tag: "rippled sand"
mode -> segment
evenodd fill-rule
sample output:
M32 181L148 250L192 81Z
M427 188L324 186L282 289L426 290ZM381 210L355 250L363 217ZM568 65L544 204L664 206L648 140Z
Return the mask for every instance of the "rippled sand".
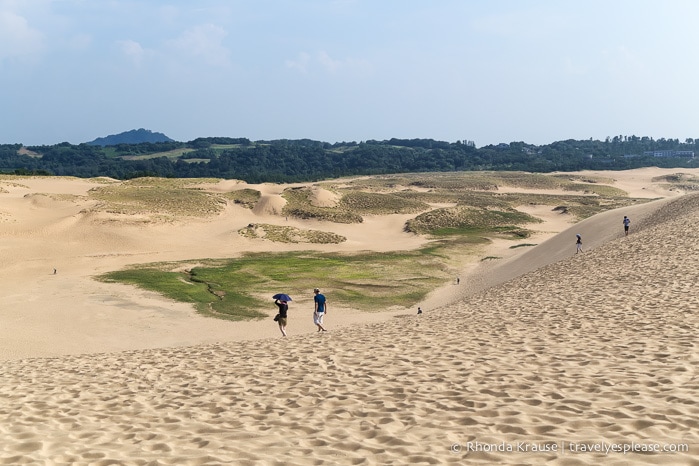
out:
M381 322L353 325L323 334L307 333L292 337L108 353L0 361L1 464L155 465L282 464L541 464L562 465L699 464L699 293L695 292L699 277L699 195L687 195L668 202L633 228L632 235L617 237L575 256L571 239L569 256L448 306L418 316L411 313ZM635 453L580 451L598 448L648 448L654 444L681 452ZM548 255L545 242L535 254Z

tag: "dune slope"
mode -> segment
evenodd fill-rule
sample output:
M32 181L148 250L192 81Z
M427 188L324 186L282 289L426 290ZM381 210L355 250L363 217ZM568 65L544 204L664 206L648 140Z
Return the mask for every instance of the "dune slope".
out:
M356 325L325 334L171 348L0 362L5 382L1 385L0 423L5 441L0 460L13 463L104 464L545 464L561 465L642 464L696 465L699 442L699 350L696 339L699 329L699 296L694 289L699 279L698 231L693 227L699 220L699 195L689 195L668 202L647 216L642 229L532 271L452 305L419 316L407 315L376 323ZM687 444L690 451L627 454L580 451L581 446L634 445L684 450Z

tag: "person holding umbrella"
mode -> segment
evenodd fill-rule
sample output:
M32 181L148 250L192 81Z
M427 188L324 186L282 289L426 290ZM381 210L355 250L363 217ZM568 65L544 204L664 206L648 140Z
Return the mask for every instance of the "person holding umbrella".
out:
M292 301L291 297L286 294L277 294L272 297L275 299L275 303L279 309L279 313L275 316L274 320L278 322L279 328L283 336L287 336L286 329L287 323L288 301Z

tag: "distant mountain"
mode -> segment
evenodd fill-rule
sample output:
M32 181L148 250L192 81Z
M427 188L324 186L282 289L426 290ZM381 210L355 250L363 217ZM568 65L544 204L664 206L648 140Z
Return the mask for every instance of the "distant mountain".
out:
M174 140L161 133L148 130L141 128L141 129L124 132L114 135L110 135L106 137L99 138L87 143L88 145L101 146L108 146L120 144L158 143L159 142L175 142Z

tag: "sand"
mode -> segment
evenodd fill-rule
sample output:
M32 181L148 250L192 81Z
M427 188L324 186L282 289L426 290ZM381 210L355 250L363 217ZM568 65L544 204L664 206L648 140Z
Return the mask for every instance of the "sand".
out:
M290 309L290 338L281 338L273 322L229 323L197 316L191 308L127 286L97 283L90 277L134 263L230 256L246 250L286 250L294 246L243 240L233 233L250 222L268 222L309 228L309 223L230 206L220 219L169 226L99 226L81 214L85 205L51 199L38 193L82 194L94 184L85 180L34 178L4 184L0 200L3 308L0 318L2 464L144 464L210 465L225 464L650 464L699 465L698 295L694 289L699 279L698 195L670 191L651 181L654 176L679 170L642 169L625 172L600 172L635 196L664 199L628 209L604 213L574 225L541 209L539 214L550 217L540 228L535 248L512 250L496 242L483 253L501 256L501 261L464 263L460 285L446 283L419 304L426 312L418 317L411 308L374 313L332 312L328 315L329 333L315 334L305 296ZM360 250L369 248L367 236L376 251L420 247L423 239L402 232L403 216L370 217L363 225L311 224L349 237L344 244L318 246L320 250ZM279 205L280 185L259 185L271 206ZM624 238L620 220L624 214L633 218L631 234ZM585 253L575 255L574 234L583 234ZM318 190L319 202L332 202L329 194ZM639 452L651 448L675 451ZM607 451L627 448L637 452Z

